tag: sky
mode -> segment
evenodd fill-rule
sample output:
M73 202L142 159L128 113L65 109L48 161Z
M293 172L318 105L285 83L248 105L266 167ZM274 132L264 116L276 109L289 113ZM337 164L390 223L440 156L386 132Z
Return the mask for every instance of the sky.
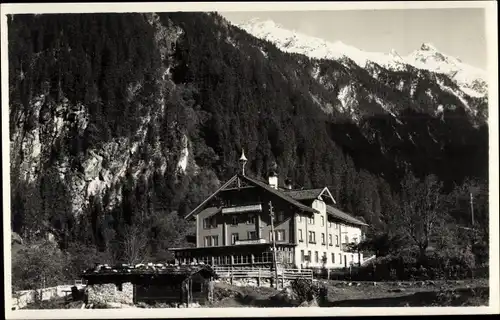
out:
M294 11L218 12L228 20L234 23L242 23L254 18L262 20L271 20L285 28L332 42L339 41L365 51L376 52L389 52L393 48L401 55L406 55L420 48L422 42L430 43L442 53L460 58L463 62L482 69L486 69L487 63L486 29L484 8L451 8L447 9L351 10Z

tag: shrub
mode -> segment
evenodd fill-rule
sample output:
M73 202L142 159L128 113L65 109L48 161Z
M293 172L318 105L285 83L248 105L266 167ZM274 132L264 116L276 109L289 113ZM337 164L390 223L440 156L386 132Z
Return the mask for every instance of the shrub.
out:
M291 287L295 295L300 302L306 301L310 301L321 295L320 294L320 287L308 279L300 278L292 281L291 283Z
M65 279L64 270L66 263L66 258L63 253L59 250L55 244L48 242L44 242L31 245L19 251L13 256L12 263L12 277L13 287L17 290L23 290L36 289L58 285L63 283L68 279Z

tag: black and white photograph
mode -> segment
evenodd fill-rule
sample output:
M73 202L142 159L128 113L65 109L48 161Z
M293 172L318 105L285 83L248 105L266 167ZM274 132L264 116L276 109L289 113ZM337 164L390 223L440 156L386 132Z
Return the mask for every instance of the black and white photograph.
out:
M358 315L499 313L498 226L498 80L497 5L494 1L404 2L351 2L299 3L130 3L2 4L2 174L3 188L5 312L8 319L185 317Z

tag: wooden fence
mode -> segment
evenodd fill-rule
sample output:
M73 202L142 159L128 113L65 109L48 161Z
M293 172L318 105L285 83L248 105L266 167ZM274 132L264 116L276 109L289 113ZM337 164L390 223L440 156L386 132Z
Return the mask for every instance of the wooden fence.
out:
M276 275L274 271L269 268L252 268L244 269L240 268L224 267L214 267L214 271L222 278L234 280L234 279L238 279L253 278L258 280L258 284L260 285L261 279L273 279ZM302 278L313 280L313 270L307 269L286 269L278 269L278 281L281 281L283 283L286 281Z

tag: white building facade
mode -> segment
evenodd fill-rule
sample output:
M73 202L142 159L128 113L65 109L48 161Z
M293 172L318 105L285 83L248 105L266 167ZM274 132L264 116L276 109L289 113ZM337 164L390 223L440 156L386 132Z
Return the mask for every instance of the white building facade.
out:
M348 267L352 264L358 264L364 259L361 253L346 251L348 243L359 243L362 239L362 234L361 226L349 223L336 218L327 212L327 205L323 200L317 199L312 202L312 207L319 212L310 217L298 214L295 216L296 236L296 245L294 255L294 264L299 268L343 268Z

